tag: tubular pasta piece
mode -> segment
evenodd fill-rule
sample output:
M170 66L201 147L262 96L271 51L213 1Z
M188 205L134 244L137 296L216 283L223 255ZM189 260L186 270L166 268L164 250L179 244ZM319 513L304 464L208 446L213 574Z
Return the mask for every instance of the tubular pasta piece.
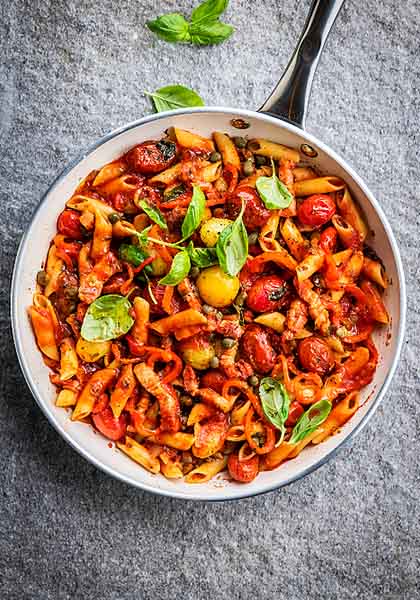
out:
M222 172L222 162L217 162L215 163L210 163L206 165L201 169L200 176L200 180L206 183L211 183L217 180L221 176Z
M237 406L234 406L231 413L231 419L232 425L240 425L244 424L246 415L251 405L250 399L245 401L241 403Z
M124 174L109 181L103 185L99 188L101 194L107 197L112 196L120 192L131 192L136 190L139 186L139 182L138 178L132 175L128 174Z
M363 264L361 273L368 279L369 279L380 286L385 289L387 288L388 284L386 276L385 271L382 265L379 261L373 260L365 256L364 257Z
M201 388L203 389L198 389L196 395L203 400L204 403L214 407L226 413L230 411L235 400L235 397L231 400L226 399L211 388Z
M73 339L69 338L64 338L60 345L60 379L63 381L70 379L76 375L78 369L79 363Z
M134 440L134 439L126 435L125 443L120 442L116 442L117 447L121 450L133 460L151 472L155 474L160 472L160 461L150 453L148 449Z
M358 232L346 221L340 216L336 214L332 218L332 222L343 245L347 248L355 248L360 246L360 236Z
M219 132L214 132L213 135L218 151L222 154L222 157L224 165L232 165L239 170L241 166L239 155L235 146L233 142L230 137L223 133Z
M162 431L175 432L179 431L181 427L180 416L180 407L178 398L175 392L171 386L163 382L150 366L145 363L139 363L134 368L134 372L136 377L145 390L157 398L159 406L161 422L160 426Z
M124 409L130 397L133 393L136 387L136 381L134 376L132 364L125 364L123 367L119 378L111 395L110 402L110 406L115 417L118 418Z
M296 272L299 283L309 278L323 266L324 262L324 253L316 248L312 248L305 258L300 262L296 268Z
M366 296L367 304L371 317L378 322L384 324L389 324L389 317L386 309L378 290L373 282L367 280L361 281L360 287Z
M369 230L360 210L354 201L347 187L346 187L336 195L336 201L340 215L359 233L361 241L364 241L368 234Z
M308 250L308 243L303 237L299 230L291 218L286 218L281 228L281 233L283 238L287 245L292 256L299 261L303 260Z
M261 138L256 138L249 141L247 147L250 151L256 154L272 158L275 160L289 160L297 164L300 160L300 154L295 150L284 145Z
M235 442L244 441L246 440L244 425L234 425L229 428L226 439L227 441L231 441Z
M192 484L203 483L207 482L226 467L228 457L223 455L223 458L214 458L206 462L203 462L202 464L191 471L185 476L185 481Z
M273 262L279 266L293 272L295 271L298 263L295 260L285 249L280 246L279 250L272 252L265 252L259 255L254 258L250 262L249 268L251 272L262 272L263 266L266 262Z
M111 252L109 252L101 258L99 262L95 264L94 268L86 274L81 275L79 289L79 297L81 301L90 304L100 296L105 282L113 275L117 272L121 271L121 266L115 255Z
M185 148L194 149L199 149L208 152L214 151L214 145L212 140L193 133L189 131L174 127L173 130L177 141L179 145Z
M187 163L183 163L179 162L165 170L155 175L151 178L149 180L150 183L160 183L168 185L174 183L178 179L182 172L183 164L189 164Z
M82 420L91 414L94 404L110 385L115 377L117 372L116 369L110 368L106 368L95 372L90 378L81 392L72 415L72 420Z
M279 333L282 333L284 329L286 318L282 313L278 312L271 313L266 313L261 315L254 319L255 322L270 328Z
M92 246L91 249L91 256L94 261L98 261L109 252L113 230L112 225L106 216L100 210L95 210L95 223Z
M50 248L48 254L45 270L48 278L48 282L45 288L44 293L47 298L53 293L57 291L58 285L58 278L60 274L64 268L64 263L62 259L57 256L57 249L54 243Z
M278 251L281 247L277 240L275 240L276 235L279 223L280 215L280 211L276 210L270 211L270 215L266 223L263 227L259 236L259 242L261 249L265 252L273 252Z
M33 304L28 310L32 325L38 345L42 353L49 358L55 361L59 361L59 354L55 336L55 325L51 310L52 312L54 310L46 297L36 293L34 296Z
M316 174L314 170L312 168L308 167L295 167L293 170L293 174L295 182L316 178Z
M100 200L96 198L92 198L79 194L75 194L66 204L67 207L77 210L81 212L88 211L94 213L98 211L107 216L111 214L115 213L115 209L111 206Z
M203 325L207 324L207 318L196 310L192 309L188 309L151 323L150 328L152 329L161 335L165 335L180 328L193 326L196 325Z
M148 440L152 441L159 444L166 445L172 448L179 450L185 451L189 450L192 446L194 442L194 435L189 433L180 432L172 433L162 432L148 436Z
M171 461L165 462L162 456L159 457L161 462L160 466L161 472L166 478L171 479L179 479L183 477L183 473L181 465L177 462L173 462Z
M334 176L326 176L313 179L304 180L295 182L294 186L295 194L298 197L335 192L344 188L346 183L341 178Z
M327 418L316 431L316 435L312 439L312 444L317 444L321 442L331 435L336 430L347 422L359 408L359 400L357 392L351 392L333 408Z
M147 344L148 340L148 332L150 313L150 305L148 301L138 296L133 299L133 305L135 316L135 321L130 331L131 336L138 344Z
M264 470L271 470L277 467L285 460L286 460L293 451L296 448L297 444L291 444L285 441L276 447L263 457L263 462Z
M214 414L214 410L212 407L202 403L198 403L193 405L193 406L188 417L187 426L189 427L194 425L202 420L208 418Z
M76 404L78 395L76 391L68 389L62 389L58 394L55 403L57 407L65 408L74 406Z
M118 159L102 167L96 176L92 184L95 187L103 185L111 180L115 179L127 171L127 163L121 159Z

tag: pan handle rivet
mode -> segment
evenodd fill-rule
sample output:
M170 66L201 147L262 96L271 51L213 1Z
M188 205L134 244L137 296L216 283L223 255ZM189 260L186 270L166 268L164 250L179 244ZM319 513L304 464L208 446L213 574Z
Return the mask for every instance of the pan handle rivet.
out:
M307 156L311 158L316 158L314 157L318 156L318 152L311 146L307 144L302 144L300 148L302 153Z

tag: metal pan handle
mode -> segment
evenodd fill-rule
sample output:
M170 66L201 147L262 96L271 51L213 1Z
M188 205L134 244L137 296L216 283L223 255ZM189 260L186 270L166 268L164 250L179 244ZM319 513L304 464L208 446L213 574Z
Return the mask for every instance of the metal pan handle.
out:
M304 129L307 109L313 80L321 53L330 31L345 0L313 0L303 31L285 72L269 97L258 112L266 112L292 122Z

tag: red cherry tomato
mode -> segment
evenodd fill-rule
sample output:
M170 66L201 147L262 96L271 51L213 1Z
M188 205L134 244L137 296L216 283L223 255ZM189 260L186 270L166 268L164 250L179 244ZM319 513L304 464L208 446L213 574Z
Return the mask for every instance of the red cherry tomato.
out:
M299 402L295 401L293 401L290 406L288 417L285 423L286 427L293 427L304 412L304 408Z
M336 206L334 201L329 195L323 194L315 194L306 198L299 207L297 213L300 222L304 225L315 228L318 228L327 223L336 212Z
M276 275L267 275L258 278L251 287L248 293L247 300L247 304L250 309L259 313L275 311L286 302L289 290L289 287L285 279Z
M234 480L245 483L252 481L257 475L259 471L259 458L256 454L251 458L245 461L239 461L238 454L234 453L229 455L227 466L230 475Z
M337 232L334 227L330 226L325 229L321 234L319 243L321 248L327 253L334 253L336 248L337 240Z
M241 344L242 354L247 361L252 365L257 372L265 374L272 370L276 361L276 353L274 350L270 340L270 333L265 329L256 325L250 325L245 327L245 332L241 339Z
M313 336L304 339L299 343L298 350L298 354L299 360L303 368L311 372L317 373L322 376L326 374L330 369L334 362L333 356L330 348L322 339Z
M217 392L217 393L222 394L223 385L226 381L226 377L217 369L213 369L206 372L201 378L201 386L199 387L206 388L210 388Z
M69 209L65 209L58 217L57 226L58 231L65 236L70 238L79 240L83 238L80 222L80 216L78 212Z
M92 415L92 419L96 428L107 438L115 441L118 440L125 435L127 426L125 415L122 415L118 418L115 417L111 409L108 407L102 411Z
M226 208L229 218L236 219L241 209L242 204L245 203L245 209L243 217L243 221L248 231L255 231L261 228L266 222L270 215L270 210L266 209L262 201L255 190L255 189L249 186L241 186L227 199Z
M147 175L157 174L172 165L176 158L177 154L176 144L168 140L152 141L146 141L136 146L129 151L126 156L127 164L136 172Z

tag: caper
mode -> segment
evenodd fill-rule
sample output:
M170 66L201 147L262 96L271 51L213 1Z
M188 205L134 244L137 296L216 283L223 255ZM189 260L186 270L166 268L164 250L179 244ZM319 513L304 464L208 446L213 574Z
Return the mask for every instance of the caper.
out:
M204 304L202 307L202 309L205 314L209 314L215 312L215 308L207 304Z
M227 338L223 338L222 342L222 346L227 349L229 349L233 347L236 343L234 339L226 337Z
M235 136L234 138L233 136L233 141L236 147L241 149L246 147L247 143L246 139L240 136Z
M64 295L68 298L73 299L71 298L76 298L78 294L78 288L75 286L67 286L64 291Z
M196 266L193 266L191 269L189 274L191 278L196 279L200 273L200 269Z
M253 375L248 378L248 384L253 387L257 386L259 382L259 380L257 376L255 375Z
M49 279L47 273L43 270L39 270L41 271L38 271L36 278L38 285L42 286L40 287L45 287L48 285L48 281Z
M219 358L216 356L215 356L211 358L210 363L210 367L214 369L218 368L219 366Z
M111 213L108 218L111 224L115 224L116 223L120 220L120 216L116 213Z
M258 241L258 233L256 232L252 232L248 237L248 241L249 245L255 245Z
M222 157L220 153L216 151L212 152L209 158L210 162L214 163L218 162L222 160Z
M259 155L255 155L254 158L256 166L259 167L267 164L267 159L265 156Z
M247 159L243 164L243 172L245 176L250 176L254 173L255 169L255 167L253 162L251 159Z

